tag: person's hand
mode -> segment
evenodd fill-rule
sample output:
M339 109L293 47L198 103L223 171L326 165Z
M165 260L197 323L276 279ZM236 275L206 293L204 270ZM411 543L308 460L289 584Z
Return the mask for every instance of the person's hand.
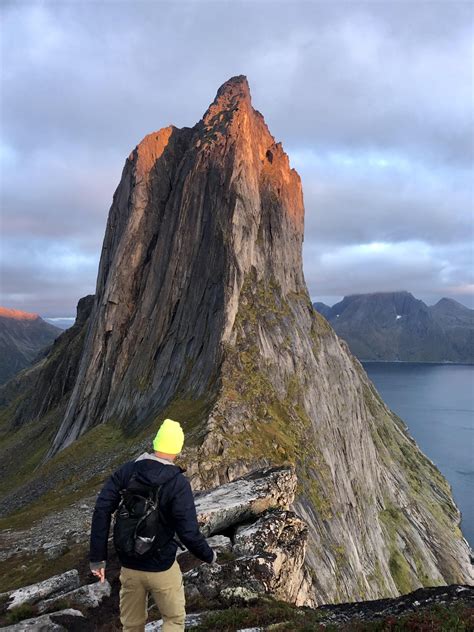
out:
M211 564L213 564L217 562L217 552L214 548L213 550L213 558L210 563Z
M101 568L96 570L91 571L93 575L97 576L100 580L101 584L105 582L105 568Z

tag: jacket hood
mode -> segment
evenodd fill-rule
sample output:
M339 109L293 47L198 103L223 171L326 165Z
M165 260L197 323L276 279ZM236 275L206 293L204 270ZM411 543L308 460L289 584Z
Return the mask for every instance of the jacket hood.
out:
M137 458L134 464L134 472L136 472L137 478L140 482L153 485L161 485L167 482L182 472L184 470L170 462L166 462L162 459L160 459L151 454L146 453Z

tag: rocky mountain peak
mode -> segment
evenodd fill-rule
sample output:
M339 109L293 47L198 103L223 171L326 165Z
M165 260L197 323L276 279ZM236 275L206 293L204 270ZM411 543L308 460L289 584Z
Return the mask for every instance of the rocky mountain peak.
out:
M474 313L472 309L471 309L459 302L454 299L443 297L434 305L430 309L441 310L448 312L460 312L469 313Z
M238 75L231 78L222 84L218 90L215 98L213 102L209 107L203 117L203 121L207 125L217 116L233 112L239 108L251 107L251 98L249 85L246 76L242 75Z
M307 563L316 570L315 591L319 600L336 601L394 595L430 583L468 581L472 576L467 546L459 529L460 516L445 480L408 435L404 426L386 407L349 349L311 305L302 270L304 205L300 178L252 104L244 76L226 81L202 120L192 128L166 128L145 138L127 160L110 209L99 268L96 292L87 322L65 336L59 346L74 350L73 359L63 368L60 348L36 370L35 382L47 385L41 401L55 410L47 432L56 432L47 456L49 473L57 462L73 469L72 479L92 477L95 465L85 465L93 445L88 433L121 433L122 441L105 441L96 460L103 464L106 450L115 464L123 442L123 460L131 437L152 436L164 416L181 420L186 433L186 450L183 455L195 490L224 484L258 467L293 465L299 482L293 506L308 526ZM22 398L32 405L20 413L11 394L12 416L19 426L35 418L36 429L47 423L35 408L38 397ZM86 444L81 461L75 464L76 446ZM31 483L16 499L23 499L36 490ZM41 489L54 484L53 475L42 478ZM47 378L53 372L68 383ZM55 454L71 446L66 458ZM17 464L5 469L13 477ZM24 444L27 430L17 439ZM61 480L70 480L61 470Z

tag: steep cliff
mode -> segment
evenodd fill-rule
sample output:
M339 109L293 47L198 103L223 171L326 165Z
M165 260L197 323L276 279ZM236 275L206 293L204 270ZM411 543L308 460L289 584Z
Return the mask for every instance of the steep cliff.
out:
M95 294L74 387L48 456L53 457L70 445L72 458L77 443L101 426L119 427L130 435L154 427L164 415L180 417L187 434L186 459L195 488L207 488L228 481L260 465L294 463L300 483L294 506L309 526L308 563L312 567L317 602L372 598L406 592L422 585L473 580L468 549L459 529L459 513L453 502L448 484L407 434L403 422L386 408L360 365L324 319L312 307L304 281L302 263L304 211L301 181L280 144L271 135L261 114L252 107L247 79L240 75L224 83L202 120L192 128L169 127L147 136L128 157L109 215Z
M314 307L328 320L335 330L349 345L352 352L361 360L376 360L426 362L451 362L474 363L474 311L451 299L441 299L435 306L428 306L408 292L379 292L346 296L343 300L331 307L315 302Z

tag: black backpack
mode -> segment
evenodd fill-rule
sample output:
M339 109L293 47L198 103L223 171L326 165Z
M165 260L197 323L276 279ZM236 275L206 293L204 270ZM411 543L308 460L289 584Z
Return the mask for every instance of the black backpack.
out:
M167 542L163 542L163 533L160 533L163 520L159 505L160 499L161 485L151 486L139 481L133 473L127 488L120 491L121 500L116 512L113 534L114 545L118 553L130 557L141 558L153 556Z

